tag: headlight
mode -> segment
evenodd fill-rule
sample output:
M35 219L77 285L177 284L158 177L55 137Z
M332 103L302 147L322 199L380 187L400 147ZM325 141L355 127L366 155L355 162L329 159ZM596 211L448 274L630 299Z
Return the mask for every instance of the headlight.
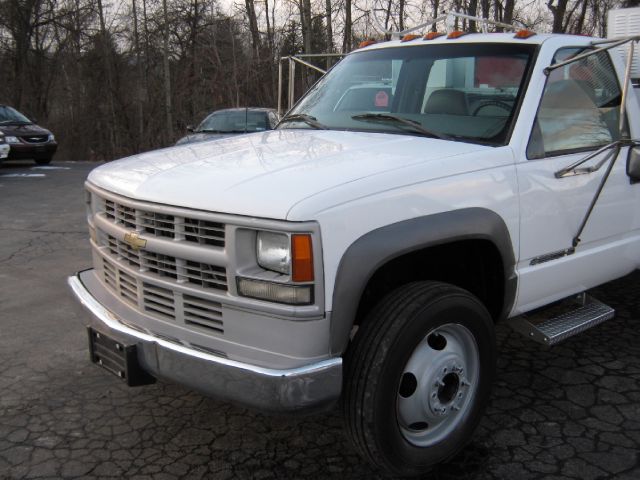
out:
M12 144L14 144L19 143L19 139L17 137L13 136L6 136L5 138L7 143Z
M275 278L270 274L264 272L257 274L253 272L253 278L243 277L238 277L237 281L238 293L242 296L293 305L307 305L313 303L314 282L313 249L312 235L308 233L280 233L264 231L258 231L256 237L256 254L257 264L262 268L271 272L275 272L288 276Z
M262 231L257 233L257 262L263 268L284 274L289 275L291 271L291 252L289 235Z
M49 134L48 137L48 141L51 142L55 141L55 136L53 134Z

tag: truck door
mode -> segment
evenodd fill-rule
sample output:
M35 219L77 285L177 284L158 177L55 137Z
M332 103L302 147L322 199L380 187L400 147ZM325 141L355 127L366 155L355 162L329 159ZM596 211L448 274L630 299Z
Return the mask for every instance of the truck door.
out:
M583 231L578 246L572 251L572 243L607 170L608 161L594 172L557 178L556 173L620 137L619 127L621 88L609 54L601 52L552 70L548 75L524 156L517 164L521 209L519 276L519 293L516 310L524 312L631 272L637 266L639 225L636 212L640 206L640 185L631 185L625 167L628 146L619 151L617 160ZM554 64L578 53L576 48L563 48L556 52ZM588 161L584 166L597 166L608 154L615 155L615 150L609 150Z

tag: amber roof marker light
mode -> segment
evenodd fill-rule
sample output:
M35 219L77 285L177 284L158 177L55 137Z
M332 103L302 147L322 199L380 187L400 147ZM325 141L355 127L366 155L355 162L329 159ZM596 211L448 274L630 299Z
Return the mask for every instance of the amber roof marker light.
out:
M377 43L378 42L374 39L368 39L359 43L358 48L364 48Z
M536 33L532 31L525 29L521 29L515 33L514 38L519 39L526 39L536 35Z
M401 38L401 42L408 42L416 39L421 37L420 35L414 34L406 34Z
M445 35L445 33L443 32L430 32L426 34L425 34L423 38L423 40L428 40L426 41L432 40Z
M457 30L455 31L453 31L447 35L447 39L456 39L468 34L470 32L466 32Z

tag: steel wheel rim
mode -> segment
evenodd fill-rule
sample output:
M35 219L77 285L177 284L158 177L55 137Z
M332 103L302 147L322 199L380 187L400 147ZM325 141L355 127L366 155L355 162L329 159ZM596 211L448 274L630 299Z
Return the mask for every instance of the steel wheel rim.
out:
M479 377L479 350L475 338L467 328L459 324L450 323L440 326L430 331L418 344L407 361L400 379L397 391L396 416L401 433L408 442L419 447L426 447L439 443L464 421L476 395Z

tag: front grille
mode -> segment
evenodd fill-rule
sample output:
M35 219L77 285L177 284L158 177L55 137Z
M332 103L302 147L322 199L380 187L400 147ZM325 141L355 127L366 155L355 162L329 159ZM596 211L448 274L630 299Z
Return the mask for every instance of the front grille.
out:
M119 257L128 264L136 267L140 267L140 260L138 252L129 245L123 242L118 240L114 237L109 235L105 235L102 241L102 245L107 247L109 253L115 257Z
M147 283L143 283L143 300L144 310L151 313L155 313L170 318L175 319L175 309L174 292L164 288Z
M222 312L220 303L211 301L188 295L183 296L184 319L186 324L196 325L221 333L223 332Z
M164 279L181 283L187 283L206 290L210 289L226 291L228 287L225 268L205 263L197 262L149 251L144 249L138 250L108 234L101 233L98 239L99 245L104 246L106 250L115 260L123 262L142 271Z
M48 138L48 135L31 135L29 136L24 136L20 137L24 142L29 143L42 143L47 142Z
M210 288L223 290L227 290L227 283L226 272L224 268L198 262L186 261L185 270L186 271L185 275L189 283L205 288Z
M145 331L162 338L173 338L166 324L171 323L203 334L214 335L224 335L222 304L216 300L228 291L226 267L215 262L222 262L225 243L225 224L196 217L207 215L177 208L146 204L111 195L107 198L99 193L92 192L92 203L97 210L92 223L95 229L96 266L106 287L124 302L144 314L164 322L154 327L145 327ZM128 241L137 234L139 243Z
M115 264L111 263L107 259L103 259L103 269L104 281L107 286L130 305L137 307L138 303L138 290L136 280L130 275L123 271L118 269Z
M136 280L130 275L126 273L121 271L119 276L120 278L120 295L130 303L137 306L137 298L138 292Z
M109 199L103 199L103 215L114 223L132 230L136 230L147 235L163 238L174 239L185 242L221 247L225 247L225 224L186 216L180 217L150 210L137 209Z
M209 333L224 334L222 307L220 303L193 295L186 294L144 281L137 279L122 269L118 268L117 264L107 257L102 257L102 278L107 288L124 301L137 309L156 317L196 327ZM153 335L160 336L157 332Z
M178 279L177 268L177 263L176 258L168 255L160 254L143 250L141 250L140 253L142 260L144 269L146 269L150 272L160 277L166 277L174 279Z
M185 234L185 239L188 241L205 245L224 246L224 226L218 223L202 220L189 218L185 218L184 228Z

